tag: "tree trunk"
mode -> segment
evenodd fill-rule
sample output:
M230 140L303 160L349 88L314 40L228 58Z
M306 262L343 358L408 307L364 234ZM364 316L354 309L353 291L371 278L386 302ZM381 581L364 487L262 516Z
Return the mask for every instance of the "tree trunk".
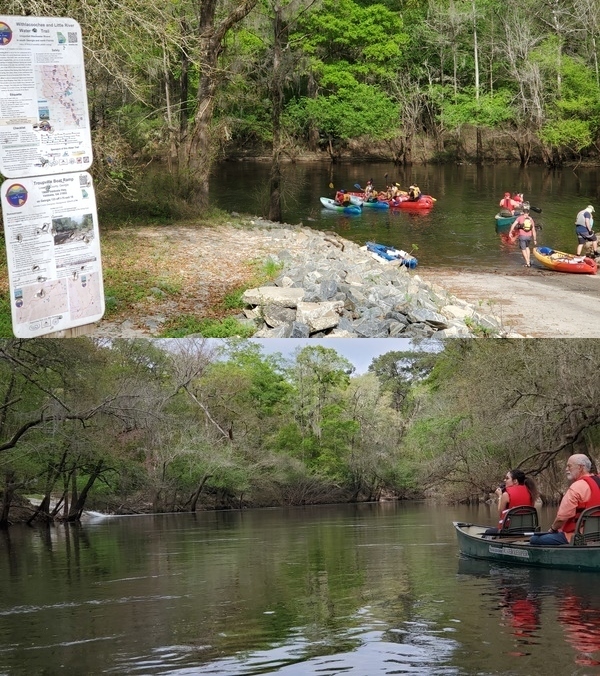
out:
M282 219L281 196L281 115L283 107L283 74L282 55L284 44L287 40L285 26L282 20L282 8L278 4L275 8L273 24L274 32L273 60L272 69L272 92L271 96L272 106L272 155L269 188L270 201L268 219L279 223Z
M16 488L15 475L14 471L8 471L5 476L5 482L2 503L0 509L0 528L3 529L7 528L9 524L9 512Z
M88 494L92 487L95 481L100 475L104 465L104 461L100 460L93 469L86 484L81 492L76 499L72 499L67 521L72 522L80 520Z
M311 123L308 131L308 147L311 152L316 152L318 149L319 133L318 129L314 123ZM307 90L307 94L309 98L317 98L317 87L313 73L311 72L308 77Z
M203 477L201 482L198 488L194 494L191 501L190 509L191 513L196 511L197 503L202 490L207 480L213 476L208 474Z
M218 60L223 48L223 40L228 31L254 8L258 0L242 0L219 24L215 25L218 0L200 0L199 50L200 80L197 96L197 104L194 122L187 142L183 147L182 166L186 167L191 190L191 203L200 208L207 208L209 200L209 175L212 164L214 148L211 139L210 129L213 115L215 92L219 82L218 71Z

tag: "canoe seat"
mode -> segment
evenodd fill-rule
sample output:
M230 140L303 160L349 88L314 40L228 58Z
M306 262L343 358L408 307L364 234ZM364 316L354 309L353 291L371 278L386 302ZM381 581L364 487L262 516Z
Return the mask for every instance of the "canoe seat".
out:
M572 540L572 544L577 546L589 544L600 544L600 506L594 506L583 511L580 515L577 522L574 536Z
M504 516L503 525L500 531L500 535L505 534L517 534L525 532L539 532L540 528L538 518L538 514L536 508L531 506L517 506L508 510Z

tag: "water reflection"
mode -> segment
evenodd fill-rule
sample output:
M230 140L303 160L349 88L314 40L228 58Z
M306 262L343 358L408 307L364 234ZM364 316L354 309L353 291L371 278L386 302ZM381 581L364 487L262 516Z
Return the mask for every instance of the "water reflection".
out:
M498 631L508 633L513 640L513 647L509 652L510 656L523 657L532 655L532 646L543 645L549 627L556 626L560 631L560 635L572 650L567 653L572 662L572 674L578 666L600 666L600 591L597 587L597 579L594 574L563 571L539 570L498 565L488 562L465 558L460 558L458 569L459 575L474 576L486 582L486 592L494 601L487 607L491 612L495 604L498 610Z
M600 594L594 590L594 576L506 567L459 558L452 520L493 521L492 515L461 507L441 509L424 504L388 504L117 518L73 528L62 526L46 530L14 529L0 539L0 674L54 673L177 674L354 674L358 675L412 673L435 675L572 673L575 667L588 669L597 664L600 626Z

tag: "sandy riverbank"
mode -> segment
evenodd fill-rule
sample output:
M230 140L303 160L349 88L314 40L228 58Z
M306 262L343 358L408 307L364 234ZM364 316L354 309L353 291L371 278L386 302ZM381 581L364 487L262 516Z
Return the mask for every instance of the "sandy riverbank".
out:
M567 274L543 270L535 267L508 272L492 271L476 271L472 272L443 269L430 269L417 267L418 273L425 281L439 285L452 294L474 305L480 304L491 309L494 314L501 318L504 327L522 335L537 338L600 338L600 275Z
M236 285L240 286L249 275L248 261L264 258L270 253L277 253L283 246L275 231L260 227L171 227L147 227L134 231L128 230L125 236L142 238L147 245L162 251L162 262L186 279L186 292L182 297L161 302L155 298L140 303L129 312L127 318L116 321L103 320L94 327L92 335L99 337L153 337L166 318L192 309L201 317L215 300ZM439 268L429 268L421 265L410 274L418 274L425 282L441 287L449 293L468 302L485 314L493 314L500 318L506 331L537 338L600 338L600 276L557 273L536 268L517 268L513 271L461 271Z

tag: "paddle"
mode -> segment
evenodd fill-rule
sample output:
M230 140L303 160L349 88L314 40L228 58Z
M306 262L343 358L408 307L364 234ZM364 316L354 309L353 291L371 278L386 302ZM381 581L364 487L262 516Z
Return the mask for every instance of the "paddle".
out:
M538 207L531 205L530 206L530 210L531 210L537 213L542 213L542 209Z

